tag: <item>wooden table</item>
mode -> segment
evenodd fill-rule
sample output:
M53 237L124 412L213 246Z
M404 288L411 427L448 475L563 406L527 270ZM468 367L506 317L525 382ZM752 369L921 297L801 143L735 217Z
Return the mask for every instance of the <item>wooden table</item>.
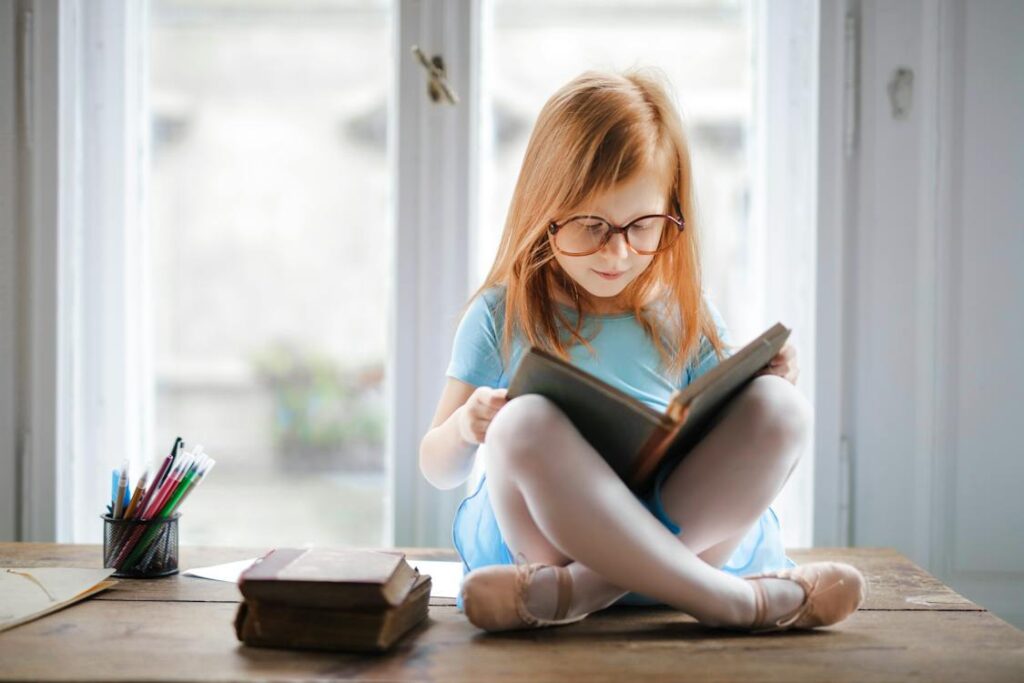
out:
M689 616L667 608L615 607L593 614L581 623L559 628L488 634L473 627L449 600L432 600L428 619L390 653L383 655L351 655L251 648L237 642L231 625L239 595L236 585L182 576L151 580L124 580L99 596L0 634L0 680L256 680L289 679L519 681L554 680L605 681L673 680L884 681L1024 681L1024 633L956 593L891 548L818 548L788 552L799 563L829 558L858 565L869 581L869 595L861 610L832 628L754 635L703 628ZM87 545L27 544L0 544L0 566L100 566L100 547ZM254 557L266 549L181 547L181 569ZM403 548L410 558L456 560L451 551Z

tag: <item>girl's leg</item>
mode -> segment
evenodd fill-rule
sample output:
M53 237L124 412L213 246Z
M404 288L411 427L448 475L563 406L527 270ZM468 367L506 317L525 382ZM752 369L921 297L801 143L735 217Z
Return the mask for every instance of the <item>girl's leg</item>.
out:
M667 513L682 528L679 537L686 545L700 553L707 549L712 555L705 558L720 567L729 558L744 536L778 494L797 465L809 433L810 411L806 401L790 383L776 376L759 377L731 404L718 425L688 454L665 480L662 490L662 500Z
M681 527L682 544L646 510L557 408L541 396L529 396L511 401L497 415L488 431L488 484L497 519L509 546L522 551L532 561L569 565L575 581L573 613L589 612L611 604L627 590L641 592L686 611L705 623L747 624L753 616L752 588L743 580L718 570L708 562L723 564L791 472L799 449L793 447L805 430L807 411L801 404L787 403L781 378L759 378L737 398L720 421L667 480L663 493L666 508ZM553 576L546 582L541 571L531 584L530 607L553 604ZM803 592L797 585L776 587L778 598L769 602L780 615L799 604ZM759 444L756 453L744 444ZM712 506L712 515L699 503Z
M810 419L809 405L791 384L780 378L770 376L757 379L731 403L719 422L670 474L662 487L662 502L669 515L681 528L679 538L711 566L720 568L727 562L749 530L782 488L797 465L807 438ZM626 593L583 564L574 562L569 567L581 590L574 591L572 614L595 611L613 603ZM789 580L764 580L769 599L769 616L785 614L802 602L803 591ZM552 611L556 600L553 571L538 581L529 607L538 609L543 616ZM716 542L730 528L738 531Z

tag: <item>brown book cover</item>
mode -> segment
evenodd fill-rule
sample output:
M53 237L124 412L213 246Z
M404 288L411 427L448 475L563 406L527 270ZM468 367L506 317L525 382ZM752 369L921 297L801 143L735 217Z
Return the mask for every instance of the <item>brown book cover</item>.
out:
M246 599L240 603L235 620L235 632L239 640L250 646L356 652L384 652L427 617L432 582L430 575L420 574L404 601L399 605L375 611L299 607Z
M415 583L420 572L406 562L404 554L400 551L318 548L277 548L265 554L239 576L239 589L246 599L268 603L277 603L300 607L336 608L372 610L393 607L403 602Z
M725 404L780 351L791 330L777 323L761 335L673 395L665 412L659 412L648 405L543 349L531 346L523 356L509 385L507 395L509 399L531 393L544 395L559 406L587 440L604 458L634 492L645 493L659 465L667 459L679 459L694 446L710 427ZM678 419L687 407L689 411L684 422Z

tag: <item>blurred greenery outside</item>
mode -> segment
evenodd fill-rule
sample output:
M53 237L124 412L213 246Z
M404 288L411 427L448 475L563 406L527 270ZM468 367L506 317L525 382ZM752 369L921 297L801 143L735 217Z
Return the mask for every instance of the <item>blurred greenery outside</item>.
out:
M252 361L254 373L274 397L274 420L273 435L276 455L283 465L297 464L316 469L383 469L382 455L386 425L386 417L379 399L384 369L382 363L356 368L344 368L330 355L287 342L276 342L254 356Z

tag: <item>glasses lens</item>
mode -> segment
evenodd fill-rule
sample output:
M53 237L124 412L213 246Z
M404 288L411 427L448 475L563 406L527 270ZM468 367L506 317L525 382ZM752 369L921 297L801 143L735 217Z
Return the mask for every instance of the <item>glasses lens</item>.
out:
M580 217L572 220L561 227L555 235L555 244L560 251L571 254L579 254L592 252L597 250L603 241L608 230L607 224L600 219L585 217Z
M674 223L664 216L649 216L641 219L630 226L628 230L628 237L630 245L639 252L655 252L670 245L678 232Z

